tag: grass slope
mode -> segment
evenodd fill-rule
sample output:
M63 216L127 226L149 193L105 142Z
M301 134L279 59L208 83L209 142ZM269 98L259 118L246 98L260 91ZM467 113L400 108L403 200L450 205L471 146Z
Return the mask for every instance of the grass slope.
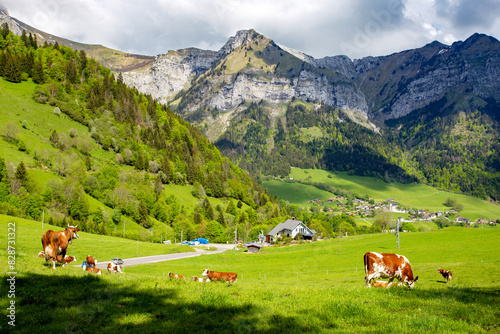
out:
M200 332L229 332L256 333L279 332L293 333L312 332L367 333L392 332L415 333L429 332L452 333L473 333L494 332L500 329L499 285L496 279L499 273L499 229L449 228L433 232L405 234L401 242L401 249L397 251L394 236L386 234L356 236L342 239L339 256L339 239L281 248L265 248L260 255L234 251L181 260L127 268L125 274L93 276L73 267L52 270L43 265L44 260L36 258L40 233L29 232L37 223L18 221L16 235L18 274L16 278L16 331L27 334L43 325L44 330L71 332L98 331L104 333L123 331L138 333L167 332L171 333ZM364 288L363 255L365 251L397 252L410 258L414 273L420 277L414 290L395 288L387 290ZM234 285L172 281L163 277L170 271L187 276L200 275L204 268L238 272L238 281ZM100 243L93 237L87 242L83 235L70 246L73 252ZM440 267L452 270L455 278L447 285L436 271ZM105 253L115 254L120 245L114 238L108 238ZM7 284L2 284L0 307L7 308ZM2 217L0 228L5 232L8 219ZM0 242L6 244L6 233L1 233ZM5 249L1 247L0 256L6 257ZM0 326L8 328L5 320Z
M333 173L323 170L292 168L290 176L297 181L302 181L325 183L351 191L360 195L368 194L377 202L393 198L403 206L427 210L433 212L449 210L444 204L447 198L456 198L457 202L464 205L461 215L470 219L484 218L493 220L500 217L500 206L488 202L471 196L442 191L426 185L418 184L387 183L372 177L353 176L346 173ZM306 206L309 200L319 198L326 202L327 198L332 197L331 193L320 190L312 186L275 181L267 181L262 184L273 194L295 205Z

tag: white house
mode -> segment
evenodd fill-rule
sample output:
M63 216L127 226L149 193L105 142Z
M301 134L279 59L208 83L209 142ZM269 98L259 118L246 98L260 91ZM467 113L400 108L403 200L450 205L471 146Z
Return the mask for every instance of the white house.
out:
M284 222L279 224L268 233L266 237L266 241L269 242L273 241L279 236L284 236L294 238L300 232L305 239L311 239L316 236L316 232L308 228L302 221L297 220L293 219L289 219Z

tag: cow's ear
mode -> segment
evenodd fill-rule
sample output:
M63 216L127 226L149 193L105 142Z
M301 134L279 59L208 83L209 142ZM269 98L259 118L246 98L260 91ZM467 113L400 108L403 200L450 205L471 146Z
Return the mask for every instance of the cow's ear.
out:
M415 283L418 279L418 275L414 280Z

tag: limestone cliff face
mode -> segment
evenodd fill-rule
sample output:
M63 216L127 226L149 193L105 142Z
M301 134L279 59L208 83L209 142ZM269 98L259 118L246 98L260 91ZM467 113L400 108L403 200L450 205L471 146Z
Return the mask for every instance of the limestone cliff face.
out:
M170 98L189 85L192 78L201 74L211 67L214 62L217 58L217 52L196 49L192 48L175 51L171 51L166 54L157 56L151 66L134 71L122 73L126 84L136 87L140 91L146 94L150 94L156 99L164 103Z
M492 37L476 34L463 42L457 42L450 46L435 42L418 49L404 51L387 56L365 58L352 60L346 56L336 56L317 59L297 51L276 44L253 30L240 31L225 44L218 52L189 49L174 51L156 57L153 65L144 69L124 74L125 81L142 92L150 94L164 102L172 101L176 94L183 91L177 111L185 115L212 108L222 112L231 110L245 102L264 100L271 103L286 104L294 97L304 100L317 101L367 117L376 122L402 117L445 97L449 100L468 92L482 98L492 98L500 102L500 43Z

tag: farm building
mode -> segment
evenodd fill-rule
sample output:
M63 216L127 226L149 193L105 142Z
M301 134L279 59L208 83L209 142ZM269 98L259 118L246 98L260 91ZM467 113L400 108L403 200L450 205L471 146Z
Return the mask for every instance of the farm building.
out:
M284 222L279 224L268 233L266 237L266 241L269 242L273 241L279 236L285 236L293 238L300 232L305 239L311 239L316 236L316 232L310 229L301 221L294 219L289 219Z

